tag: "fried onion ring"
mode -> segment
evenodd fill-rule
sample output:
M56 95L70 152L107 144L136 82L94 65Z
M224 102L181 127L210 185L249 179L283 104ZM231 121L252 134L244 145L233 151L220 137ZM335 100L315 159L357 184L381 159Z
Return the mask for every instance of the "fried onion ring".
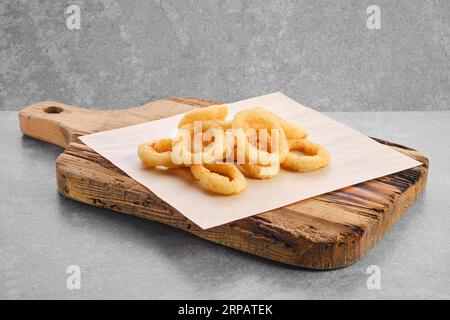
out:
M144 143L138 146L138 156L141 161L145 166L150 168L159 166L163 166L169 168L177 168L181 166L176 164L172 160L172 141L169 137L165 139L155 140Z
M174 140L172 156L172 161L175 163L183 163L188 165L192 164L211 163L218 159L222 159L227 147L223 126L227 126L231 125L223 121L203 120L205 121L197 121L201 126L201 132L200 141L196 140L195 133L196 135L195 126L197 122L187 124L181 127ZM210 139L214 138L214 140L204 148L203 144L203 140L205 137ZM194 144L199 141L197 146Z
M298 125L287 121L277 116L275 116L279 122L285 133L286 138L289 139L303 139L307 138L308 134L307 131Z
M293 171L307 172L317 170L326 166L330 163L331 159L331 155L325 148L318 144L305 139L289 139L288 142L290 150L296 150L302 152L306 154L306 156L299 156L290 151L284 162L280 163L282 167Z
M275 177L278 173L280 168L280 164L279 163L275 163L268 166L257 165L249 164L242 164L241 167L245 170L244 175L245 175L252 178L259 179L269 179Z
M192 174L202 188L212 192L224 195L234 195L240 193L246 189L247 183L246 177L258 179L269 179L275 177L282 168L294 171L307 172L317 170L326 166L331 162L331 154L323 146L305 139L308 135L306 130L296 124L284 120L271 112L259 107L251 108L239 111L234 117L232 121L225 121L228 114L228 109L226 105L213 105L208 107L194 109L186 113L178 123L178 132L174 138L154 140L139 145L138 157L146 167L161 167L172 168L189 167ZM301 152L305 155L297 155L294 150Z
M180 120L178 124L178 128L180 128L187 124L191 124L195 121L214 120L225 120L228 114L228 107L225 105L213 105L206 107L202 108L198 108L188 111Z
M236 166L232 164L211 164L197 165L191 165L191 172L196 180L198 180L200 185L204 188L213 192L228 195L237 194L246 189L246 179Z
M244 148L238 144L238 153L245 152L245 163L251 163L251 154L253 153L257 155L257 164L264 165L268 165L277 162L283 162L288 154L289 150L284 130L282 128L277 118L270 112L258 107L243 110L237 113L234 117L232 123L233 128L239 141L239 136L243 135L246 130L252 129L256 130L265 129L269 130L269 133L274 133L270 130L277 130L278 134L278 144L276 152L270 152L263 150L261 150L247 139ZM273 161L273 155L278 156L277 161Z

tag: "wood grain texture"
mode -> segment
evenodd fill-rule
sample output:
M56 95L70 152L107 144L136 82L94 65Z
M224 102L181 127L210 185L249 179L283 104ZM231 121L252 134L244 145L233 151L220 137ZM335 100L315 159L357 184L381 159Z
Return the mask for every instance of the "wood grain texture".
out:
M157 197L150 191L130 178L119 169L78 140L79 135L126 126L173 115L200 106L206 106L217 102L192 98L184 99L174 98L153 102L140 107L114 111L96 111L77 108L52 102L39 103L22 110L19 115L21 128L25 134L67 148L56 160L58 191L65 196L82 202L169 225L186 231L208 240L246 252L291 265L317 269L333 269L347 266L359 260L398 220L425 188L428 169L428 159L415 150L387 142L379 141L423 163L425 165L329 193L227 224L206 230L202 230L172 207Z

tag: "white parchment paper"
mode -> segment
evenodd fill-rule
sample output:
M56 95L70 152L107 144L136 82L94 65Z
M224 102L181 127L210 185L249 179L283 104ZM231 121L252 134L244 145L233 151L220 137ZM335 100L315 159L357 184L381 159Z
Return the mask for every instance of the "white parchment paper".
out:
M247 190L238 195L232 196L215 195L203 190L194 180L187 169L165 170L144 169L137 156L137 146L146 141L159 138L169 137L174 134L180 115L123 128L88 135L81 137L82 141L162 199L200 227L206 229L267 211L338 189L420 165L422 164L388 147L374 141L363 134L316 111L300 104L280 93L266 95L229 104L230 116L242 109L257 106L270 110L285 119L299 124L308 131L310 139L323 145L329 150L333 159L329 166L321 170L309 173L299 173L280 170L279 175L272 179L266 180L247 179Z

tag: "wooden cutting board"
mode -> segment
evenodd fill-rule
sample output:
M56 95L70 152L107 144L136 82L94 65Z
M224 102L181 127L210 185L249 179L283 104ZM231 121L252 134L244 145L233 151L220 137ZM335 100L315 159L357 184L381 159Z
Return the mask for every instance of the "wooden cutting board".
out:
M57 158L56 165L58 191L65 196L82 202L169 225L186 231L208 240L246 252L287 264L316 269L333 269L347 266L359 260L395 223L424 190L428 171L428 159L415 150L388 142L377 140L425 164L424 165L292 204L288 206L206 230L201 229L147 189L130 178L107 160L82 143L77 137L82 135L127 126L174 115L201 106L207 106L218 102L189 98L183 99L171 98L124 110L106 111L90 110L52 102L41 102L25 108L19 113L20 127L24 134L65 148L64 152Z

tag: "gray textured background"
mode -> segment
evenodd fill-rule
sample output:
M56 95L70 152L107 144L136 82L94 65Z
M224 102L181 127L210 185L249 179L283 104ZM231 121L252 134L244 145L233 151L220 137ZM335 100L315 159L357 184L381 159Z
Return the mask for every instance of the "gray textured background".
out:
M449 110L450 92L449 76L450 30L450 1L427 1L419 0L397 1L378 0L362 1L236 1L148 1L103 0L99 1L32 1L0 0L0 110L16 110L40 100L52 100L85 107L108 108L126 107L169 96L193 96L233 101L279 90L309 106L323 110ZM81 30L67 30L65 22L65 8L74 2L81 6ZM366 26L366 9L372 3L381 7L381 30L369 30Z

